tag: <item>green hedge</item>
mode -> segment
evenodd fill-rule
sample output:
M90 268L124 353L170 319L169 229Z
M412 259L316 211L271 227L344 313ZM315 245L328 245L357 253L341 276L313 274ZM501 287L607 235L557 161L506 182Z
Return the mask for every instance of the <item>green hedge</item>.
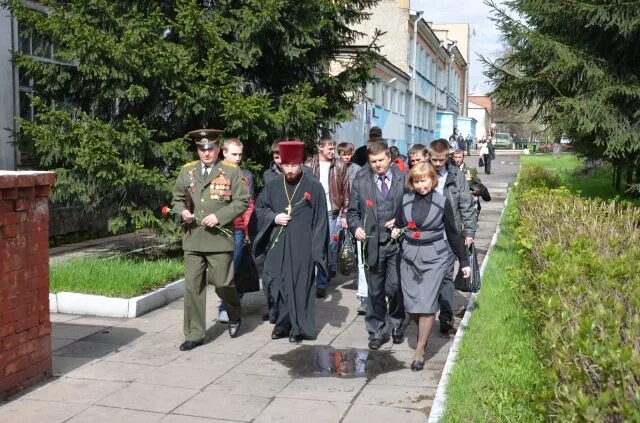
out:
M521 272L521 300L538 334L537 349L555 379L551 381L549 391L540 396L548 408L549 418L558 421L640 421L640 208L578 197L563 188L557 188L557 177L541 168L524 166L519 178L516 238L525 258L525 265Z

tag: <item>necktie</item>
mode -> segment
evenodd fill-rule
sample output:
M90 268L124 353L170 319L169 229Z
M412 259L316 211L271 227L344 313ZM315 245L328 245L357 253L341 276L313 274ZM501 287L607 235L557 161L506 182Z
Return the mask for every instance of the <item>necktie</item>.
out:
M381 185L380 187L382 195L386 198L389 192L389 188L386 182L387 178L387 176L386 175L382 175L378 178L380 178Z
M203 176L205 176L210 174L211 166L204 166L203 171Z

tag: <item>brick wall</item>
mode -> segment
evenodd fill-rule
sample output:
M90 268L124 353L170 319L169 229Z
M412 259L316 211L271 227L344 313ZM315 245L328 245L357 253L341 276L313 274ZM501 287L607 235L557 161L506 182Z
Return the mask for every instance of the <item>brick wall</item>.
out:
M49 219L48 198L56 175L50 172L20 172L0 171L0 398L22 389L51 375L51 327L49 311L48 231Z

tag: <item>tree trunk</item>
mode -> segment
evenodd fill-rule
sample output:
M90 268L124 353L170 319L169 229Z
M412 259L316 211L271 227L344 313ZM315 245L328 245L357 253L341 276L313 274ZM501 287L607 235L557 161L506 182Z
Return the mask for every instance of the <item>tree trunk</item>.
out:
M614 169L615 169L615 183L614 181L616 191L620 191L621 187L621 183L622 169L621 167L616 165Z

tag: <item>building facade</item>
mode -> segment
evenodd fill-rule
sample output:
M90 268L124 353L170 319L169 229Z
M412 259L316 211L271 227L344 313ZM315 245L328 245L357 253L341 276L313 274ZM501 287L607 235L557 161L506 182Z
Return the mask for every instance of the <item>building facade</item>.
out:
M13 135L16 131L14 116L17 115L18 106L17 101L16 78L14 74L14 68L12 64L12 51L14 50L15 36L17 29L10 12L0 3L0 170L15 170L19 159L18 154L18 150L15 145Z
M359 41L363 44L370 42L377 29L385 33L378 40L381 55L394 67L408 75L409 79L406 89L404 113L399 113L390 132L380 125L383 130L383 136L399 147L403 154L414 144L427 144L440 137L447 137L457 129L459 116L466 116L466 101L468 81L468 68L467 64L469 25L456 25L451 29L432 24L424 13L411 10L409 0L381 0L371 11L370 19L353 28L367 35L365 39ZM366 122L367 105L358 105L355 109L360 109L365 121L361 131L366 134L375 121L388 125L385 120L386 112L373 107L372 112L376 117ZM380 87L367 87L367 99L371 104L379 105L380 101L377 97L380 91ZM395 84L400 83L401 78L395 76L390 79L381 76L378 67L373 73L380 80L373 85L384 84L393 79ZM463 55L455 40L441 37L456 36L467 37L459 43L465 48ZM404 119L405 137L397 137L398 123ZM365 140L367 135L363 135L356 138Z
M475 129L475 135L471 134L478 140L481 140L486 137L490 136L490 129L491 119L489 113L486 108L481 105L475 103L469 100L468 104L469 116L475 119L477 123Z

